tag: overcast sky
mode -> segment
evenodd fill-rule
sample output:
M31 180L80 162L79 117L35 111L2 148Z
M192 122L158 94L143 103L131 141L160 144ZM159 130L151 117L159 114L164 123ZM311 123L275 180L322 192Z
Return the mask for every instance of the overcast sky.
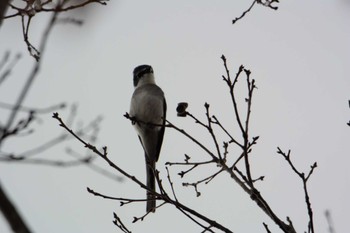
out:
M251 4L246 1L152 1L110 1L107 6L91 5L84 26L58 25L50 36L41 71L24 104L33 107L45 107L62 102L78 105L75 128L103 115L97 146L108 146L110 159L143 181L146 174L142 148L131 124L122 115L129 110L129 100L133 92L132 73L134 67L141 64L153 65L157 82L165 92L168 105L168 120L185 129L211 147L211 142L205 131L189 119L176 117L175 107L179 101L189 102L189 111L204 120L204 102L210 103L211 111L239 138L227 89L221 77L225 72L220 56L225 54L233 75L241 64L250 69L258 87L255 92L252 109L251 136L261 136L251 156L254 178L265 174L265 180L257 185L260 191L281 218L289 216L298 232L307 231L307 215L301 183L282 157L276 154L277 146L285 150L291 149L293 161L300 170L308 172L311 165L317 160L318 166L308 183L317 232L328 232L324 211L331 210L336 232L347 232L350 206L349 196L350 190L349 160L350 150L350 129L346 124L350 119L350 80L349 76L350 58L350 2L346 0L318 1L287 0L280 2L278 12L257 5L245 18L234 25L230 22ZM43 166L0 163L0 181L34 232L66 233L107 232L120 232L113 224L113 212L117 212L133 232L201 232L200 228L171 206L164 206L141 222L132 224L133 216L144 215L145 203L138 203L120 207L118 202L100 199L86 192L86 186L111 196L144 198L146 193L128 179L119 184L84 167L58 168ZM193 189L181 187L181 182L189 182L206 177L218 168L212 166L194 172L182 180L176 174L181 168L171 167L170 171L180 200L186 204L236 232L265 232L262 222L266 222L274 233L280 231L227 174L222 174L207 185L200 186L201 197L197 198ZM0 88L0 102L13 103L34 62L27 52L21 33L20 19L4 20L0 33L0 57L9 49L13 56L20 52L22 57L9 79ZM197 160L205 160L207 156L187 139L170 129L166 131L158 168L166 181L165 161L182 161L185 153ZM35 121L32 126L36 130L33 135L6 142L1 151L20 153L63 132L48 113L40 116L41 121ZM64 152L68 147L84 155L85 151L78 141L71 140L36 157L66 160L72 158ZM47 17L43 15L34 18L30 33L33 43L37 44ZM10 232L5 221L0 217L0 232ZM113 173L109 166L98 159L97 164ZM68 118L68 109L59 111L62 117ZM1 121L6 118L6 111L0 110Z

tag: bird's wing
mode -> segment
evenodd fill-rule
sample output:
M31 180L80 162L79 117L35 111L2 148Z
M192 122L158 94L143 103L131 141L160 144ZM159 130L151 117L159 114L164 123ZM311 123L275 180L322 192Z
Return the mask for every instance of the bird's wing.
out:
M142 140L140 136L138 136L140 142L144 150L146 158L148 157L146 152L146 148L144 146Z
M158 134L157 150L156 161L158 161L161 148L163 140L165 128L166 118L166 114L167 106L165 98L163 98L163 116L162 125L163 125L161 129Z

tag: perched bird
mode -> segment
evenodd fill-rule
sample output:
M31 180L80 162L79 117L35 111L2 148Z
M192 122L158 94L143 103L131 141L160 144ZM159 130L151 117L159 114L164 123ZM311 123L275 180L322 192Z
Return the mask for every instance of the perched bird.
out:
M156 163L159 157L164 135L166 112L166 101L162 89L155 84L154 73L152 67L148 65L140 65L134 69L133 74L134 92L131 99L130 110L129 114L133 120L133 123L145 153L147 186L149 190L155 191L155 175ZM146 212L155 211L156 201L154 195L149 191L147 191L147 201Z

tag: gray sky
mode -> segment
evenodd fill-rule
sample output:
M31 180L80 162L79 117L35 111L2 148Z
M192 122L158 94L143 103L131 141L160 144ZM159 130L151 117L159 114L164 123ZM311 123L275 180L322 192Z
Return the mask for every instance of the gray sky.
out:
M265 175L265 180L257 186L280 217L290 216L299 232L307 230L307 214L300 180L290 169L282 157L276 154L277 146L285 150L291 149L293 162L301 170L307 172L310 165L317 161L319 166L308 182L317 232L328 232L324 212L327 208L331 211L336 231L345 233L348 228L350 180L348 169L350 128L346 124L350 119L350 110L348 106L350 82L349 76L350 59L349 0L326 1L282 1L277 12L257 5L243 20L232 26L231 21L250 5L244 1L171 1L140 1L112 1L106 6L92 5L89 9L95 13L87 19L83 27L57 25L51 35L44 59L42 70L25 102L26 106L43 107L65 101L79 104L77 122L88 122L100 114L104 117L97 146L108 145L110 157L119 165L143 181L145 176L143 152L133 128L123 115L129 108L129 100L133 91L131 70L139 64L151 64L155 70L156 80L166 94L169 120L211 145L204 130L186 118L176 118L176 104L182 100L190 103L189 111L202 119L205 117L203 103L211 103L211 111L239 137L226 87L220 76L225 73L220 57L224 53L233 75L241 64L250 69L258 87L253 100L251 134L261 136L252 154L253 176ZM200 228L172 207L166 205L140 223L130 224L134 216L142 216L146 204L133 204L120 208L118 203L94 197L86 192L86 186L112 196L143 198L146 193L130 181L117 183L95 173L83 166L64 169L40 166L0 163L1 182L35 232L119 232L112 223L112 212L116 211L133 232L200 232ZM265 232L261 222L266 222L274 233L279 231L274 225L238 186L225 173L208 185L200 187L201 197L196 199L194 189L181 187L181 182L206 177L215 167L200 169L182 180L176 174L180 168L170 167L180 200L237 232ZM22 52L22 58L8 81L0 87L0 101L13 102L16 91L21 88L34 61L27 53L22 37L19 18L5 21L0 31L0 55L10 49L13 53ZM172 130L167 130L158 167L166 181L164 163L168 161L182 161L185 153L198 160L208 157L188 140ZM10 141L1 149L12 152L23 151L62 132L48 113L40 118L44 121L33 123L36 133L28 138ZM64 150L67 146L84 154L83 146L72 140L38 157L57 159L69 159ZM47 18L43 15L35 18L30 34L36 44ZM0 217L0 232L9 232L5 223ZM68 117L68 110L60 112L63 118ZM99 164L112 172L101 160Z

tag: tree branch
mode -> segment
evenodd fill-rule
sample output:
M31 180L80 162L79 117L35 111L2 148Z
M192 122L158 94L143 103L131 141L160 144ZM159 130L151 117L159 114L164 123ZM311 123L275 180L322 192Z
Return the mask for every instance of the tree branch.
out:
M0 183L0 209L6 219L8 223L11 227L14 233L29 233L31 232L29 228L25 222L23 218L12 203L8 196L5 192Z
M308 232L312 233L316 232L314 231L313 214L313 213L307 187L307 182L317 165L316 161L311 167L309 172L307 176L305 176L305 173L299 172L294 165L290 158L290 155L291 151L289 150L287 154L285 153L278 147L277 149L278 149L277 153L282 155L285 158L292 169L301 179L303 183L304 194L305 196L305 200L307 208L308 215L309 217Z
M103 159L113 168L119 172L124 176L128 178L138 185L142 188L151 192L158 199L164 200L165 202L173 205L182 212L187 212L185 213L195 217L203 221L208 223L212 227L214 227L224 232L228 233L232 233L232 231L222 225L211 219L186 206L180 202L176 199L170 198L167 193L162 186L159 178L157 178L159 186L161 190L161 193L158 193L152 190L148 189L149 188L135 177L136 176L131 175L114 163L107 157L107 147L103 147L101 152L94 146L87 142L81 138L71 129L66 125L60 117L58 113L54 113L52 117L59 122L59 125L69 132L69 133L84 145L84 146L92 151ZM101 194L97 196L102 196ZM208 228L205 229L210 229L210 227ZM121 199L117 198L119 200Z

